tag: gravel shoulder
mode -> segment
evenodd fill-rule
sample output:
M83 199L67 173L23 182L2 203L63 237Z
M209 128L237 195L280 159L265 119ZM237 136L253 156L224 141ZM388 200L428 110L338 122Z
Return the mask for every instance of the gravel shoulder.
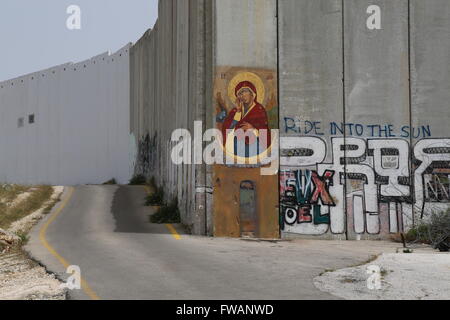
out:
M66 300L66 293L60 287L61 282L56 279L54 275L48 274L44 267L40 266L35 262L27 257L23 252L19 251L6 254L0 256L0 300Z
M7 247L0 254L0 300L65 300L67 295L65 290L61 288L61 283L53 274L49 274L46 269L33 260L25 253L21 247L21 242L25 239L19 239L16 234L26 235L37 222L43 218L49 205L57 202L64 189L63 187L53 187L53 193L50 199L38 210L15 222L6 230L1 230L0 234L6 242L12 245ZM25 201L28 196L21 196L21 201Z

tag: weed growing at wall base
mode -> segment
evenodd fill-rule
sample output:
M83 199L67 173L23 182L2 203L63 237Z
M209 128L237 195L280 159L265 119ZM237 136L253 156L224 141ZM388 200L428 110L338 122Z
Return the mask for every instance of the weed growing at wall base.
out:
M105 183L102 184L104 185L116 185L117 183L116 178L115 180L114 178L110 180L105 182Z
M129 183L129 185L145 185L147 181L145 176L143 175L138 174L138 175L133 176Z
M450 210L444 212L438 212L432 213L428 221L423 221L418 225L412 228L406 235L406 240L409 242L419 242L432 245L436 249L440 250L442 252L448 252L450 249Z
M168 205L164 205L161 207L159 209L156 213L150 216L150 221L151 223L162 224L176 224L181 223L180 210L179 212L178 204L178 200L174 198Z
M164 189L161 187L155 187L153 193L147 196L146 201L146 206L160 206L164 204Z

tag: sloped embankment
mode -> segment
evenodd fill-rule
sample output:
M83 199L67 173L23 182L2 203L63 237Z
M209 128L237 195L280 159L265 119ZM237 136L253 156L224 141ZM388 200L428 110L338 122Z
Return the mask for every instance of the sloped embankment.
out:
M60 288L61 282L52 275L47 273L45 269L32 260L22 251L22 246L28 241L28 233L31 229L44 215L49 213L54 205L58 202L63 189L62 187L37 186L31 187L12 185L0 185L0 300L59 300L67 298L64 290Z

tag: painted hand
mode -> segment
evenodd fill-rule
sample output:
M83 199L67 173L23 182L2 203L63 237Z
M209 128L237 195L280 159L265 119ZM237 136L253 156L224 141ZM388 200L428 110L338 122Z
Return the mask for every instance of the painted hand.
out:
M243 108L243 103L238 97L236 100L236 106L237 112L242 112Z
M254 127L254 126L247 122L245 122L239 127L245 131L250 130L256 129Z

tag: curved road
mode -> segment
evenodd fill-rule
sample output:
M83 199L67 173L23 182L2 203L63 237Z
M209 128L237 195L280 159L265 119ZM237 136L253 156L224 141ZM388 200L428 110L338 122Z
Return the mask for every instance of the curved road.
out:
M379 252L379 246L345 242L302 241L273 243L269 242L244 241L237 239L218 239L183 235L179 226L173 226L182 236L178 241L165 225L149 224L150 208L143 205L146 194L145 188L138 186L79 186L74 188L66 188L62 200L46 218L33 229L30 241L26 248L33 258L63 279L67 279L65 264L80 266L84 290L70 290L69 297L73 299L180 299L184 300L235 299L333 299L333 296L321 292L314 287L313 278L325 270L344 267L367 260L370 254Z

